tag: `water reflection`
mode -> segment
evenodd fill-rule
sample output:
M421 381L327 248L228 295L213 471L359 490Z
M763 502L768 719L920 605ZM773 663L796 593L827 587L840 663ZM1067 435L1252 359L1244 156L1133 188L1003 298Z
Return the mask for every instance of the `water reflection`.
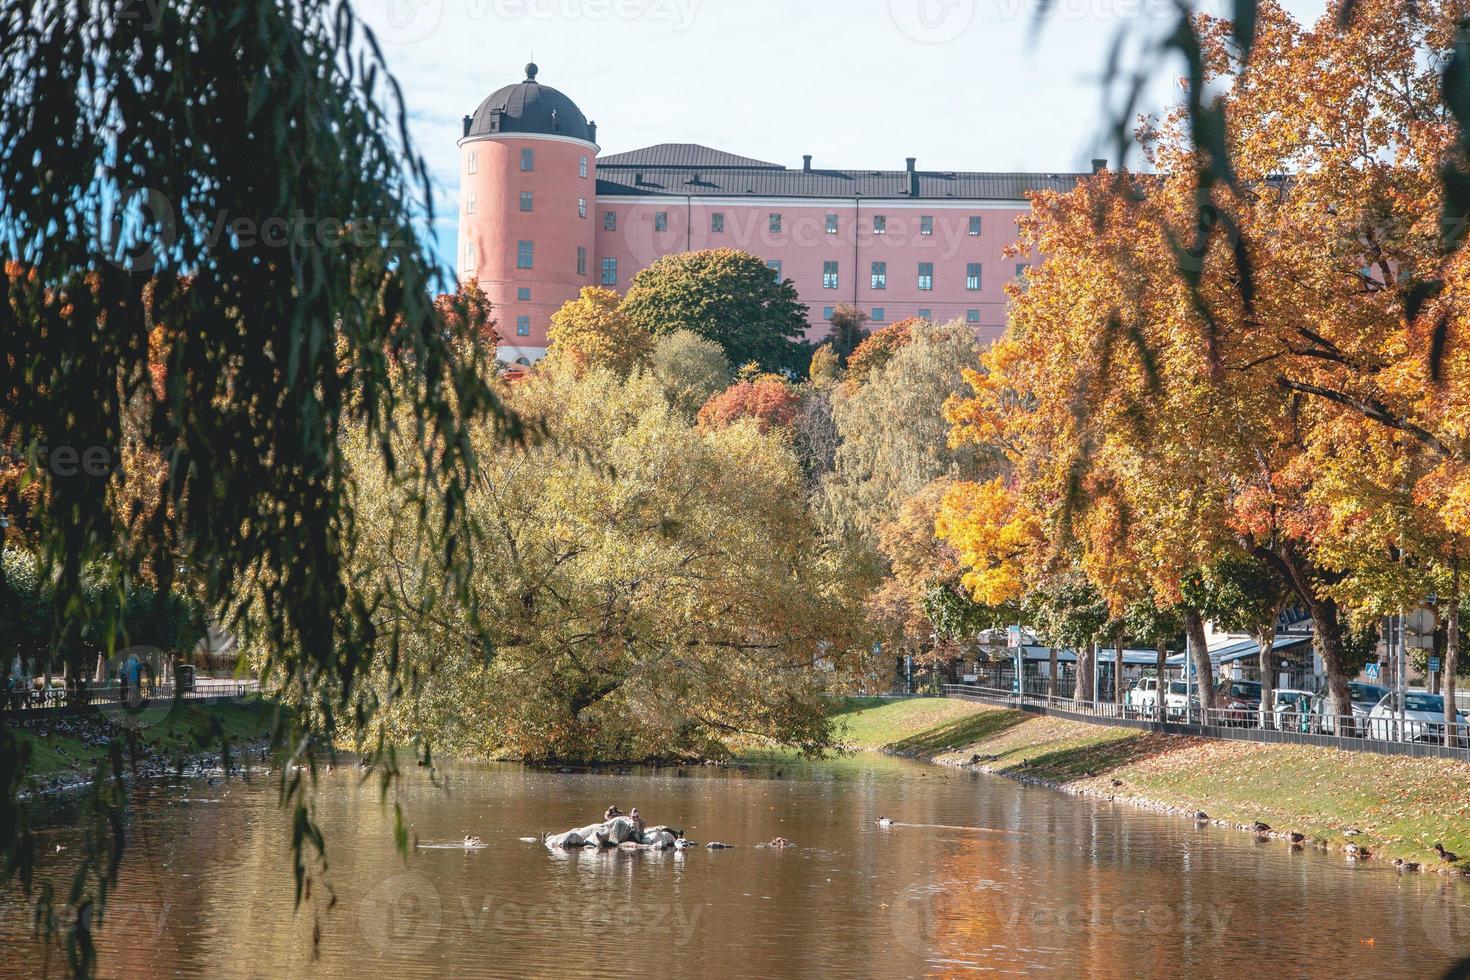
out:
M337 906L321 917L320 958L313 959L312 932L329 898L321 890L295 915L287 832L271 783L140 787L129 862L99 943L108 975L410 977L456 974L500 976L940 975L1041 970L1089 976L1218 975L1249 963L1288 975L1430 976L1470 946L1470 912L1465 885L1428 875L1399 876L1386 865L1349 866L1340 859L1112 805L1088 802L1002 780L878 758L815 765L782 763L746 770L550 773L510 766L460 767L449 773L448 793L417 778L403 786L402 803L420 843L451 843L473 833L487 848L417 849L406 865L392 853L392 815L355 773L327 775L316 804L328 836L329 882ZM585 824L612 803L684 829L694 839L747 845L781 835L797 843L789 850L551 852L519 837ZM23 907L11 900L0 917L0 973L33 975L46 966ZM60 806L42 843L68 845L76 816ZM877 827L880 813L902 825Z

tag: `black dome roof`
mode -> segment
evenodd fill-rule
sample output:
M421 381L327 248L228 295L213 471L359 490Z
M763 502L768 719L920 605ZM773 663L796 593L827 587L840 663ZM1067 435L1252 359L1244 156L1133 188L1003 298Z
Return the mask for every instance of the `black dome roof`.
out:
M596 124L589 124L584 114L571 99L556 89L539 83L535 79L539 68L534 63L526 65L526 81L500 88L484 100L471 117L466 117L464 136L468 137L507 133L528 133L564 136L595 143Z

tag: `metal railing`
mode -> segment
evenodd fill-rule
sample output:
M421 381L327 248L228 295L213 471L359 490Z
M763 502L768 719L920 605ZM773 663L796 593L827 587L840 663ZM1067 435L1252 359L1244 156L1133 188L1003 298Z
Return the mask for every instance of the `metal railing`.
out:
M88 684L79 687L21 688L0 692L0 708L15 713L80 709L84 707L136 707L141 703L171 702L175 696L175 683L169 682L152 684L144 682L140 690L130 687L126 690L118 683ZM190 688L182 692L181 699L210 701L243 698L260 693L260 682L252 679L233 679L225 681L201 678Z
M1197 703L1166 704L1162 719L1152 699L1143 703L1081 702L1060 695L1051 696L966 684L945 684L944 696L990 703L1084 722L1230 740L1323 745L1352 751L1453 758L1470 762L1470 724L1453 723L1447 739L1444 721L1424 721L1396 716L1337 715L1289 710L1268 713L1263 720L1259 708L1235 709L1206 709Z

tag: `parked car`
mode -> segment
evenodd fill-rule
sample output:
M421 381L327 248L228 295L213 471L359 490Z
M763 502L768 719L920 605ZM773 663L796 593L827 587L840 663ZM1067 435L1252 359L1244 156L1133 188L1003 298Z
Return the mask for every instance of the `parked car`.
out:
M1149 715L1155 714L1156 709L1158 686L1157 678L1147 677L1140 679L1127 694L1125 700L1126 705L1136 711ZM1165 690L1165 710L1168 717L1182 718L1184 714L1188 688L1185 682L1181 681L1168 681ZM1197 697L1188 697L1189 704L1197 709L1199 703Z
M1412 741L1441 742L1443 738L1445 705L1443 697L1423 691L1410 690L1404 694L1404 729L1401 740ZM1368 718L1370 736L1377 739L1398 740L1398 714L1395 694L1389 693L1370 711ZM1462 712L1456 712L1456 723L1462 726L1470 723ZM1464 729L1459 736L1464 740Z
M1279 730L1304 732L1312 730L1313 724L1312 709L1315 693L1307 690L1286 688L1274 690L1273 707L1274 727Z
M1253 725L1258 721L1262 690L1261 682L1236 680L1223 683L1218 692L1217 702L1221 723L1232 726Z
M1344 725L1343 735L1361 737L1367 734L1367 720L1372 709L1389 694L1388 689L1379 685L1359 682L1348 682L1350 696L1352 721L1350 725ZM1331 715L1328 692L1324 690L1317 694L1313 709L1319 731L1330 734L1337 734L1337 719Z

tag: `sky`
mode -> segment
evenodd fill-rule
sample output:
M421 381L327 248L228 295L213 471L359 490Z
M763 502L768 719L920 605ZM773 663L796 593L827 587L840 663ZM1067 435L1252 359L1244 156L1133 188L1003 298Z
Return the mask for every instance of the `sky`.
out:
M565 92L595 122L604 155L664 142L693 142L793 167L811 153L815 166L902 170L906 156L916 156L920 170L1085 171L1094 157L1110 157L1105 129L1114 115L1101 82L1115 38L1123 31L1130 67L1151 40L1168 31L1176 17L1171 0L1052 0L1050 14L1038 21L1038 0L356 0L357 13L377 32L388 65L402 87L416 149L429 163L434 182L437 245L441 261L452 267L458 206L457 147L462 118L498 87L522 80L528 60L540 65L539 81ZM1179 63L1154 58L1142 106L1156 111L1177 99ZM1287 0L1286 7L1301 19L1316 19L1325 7L1323 0Z

